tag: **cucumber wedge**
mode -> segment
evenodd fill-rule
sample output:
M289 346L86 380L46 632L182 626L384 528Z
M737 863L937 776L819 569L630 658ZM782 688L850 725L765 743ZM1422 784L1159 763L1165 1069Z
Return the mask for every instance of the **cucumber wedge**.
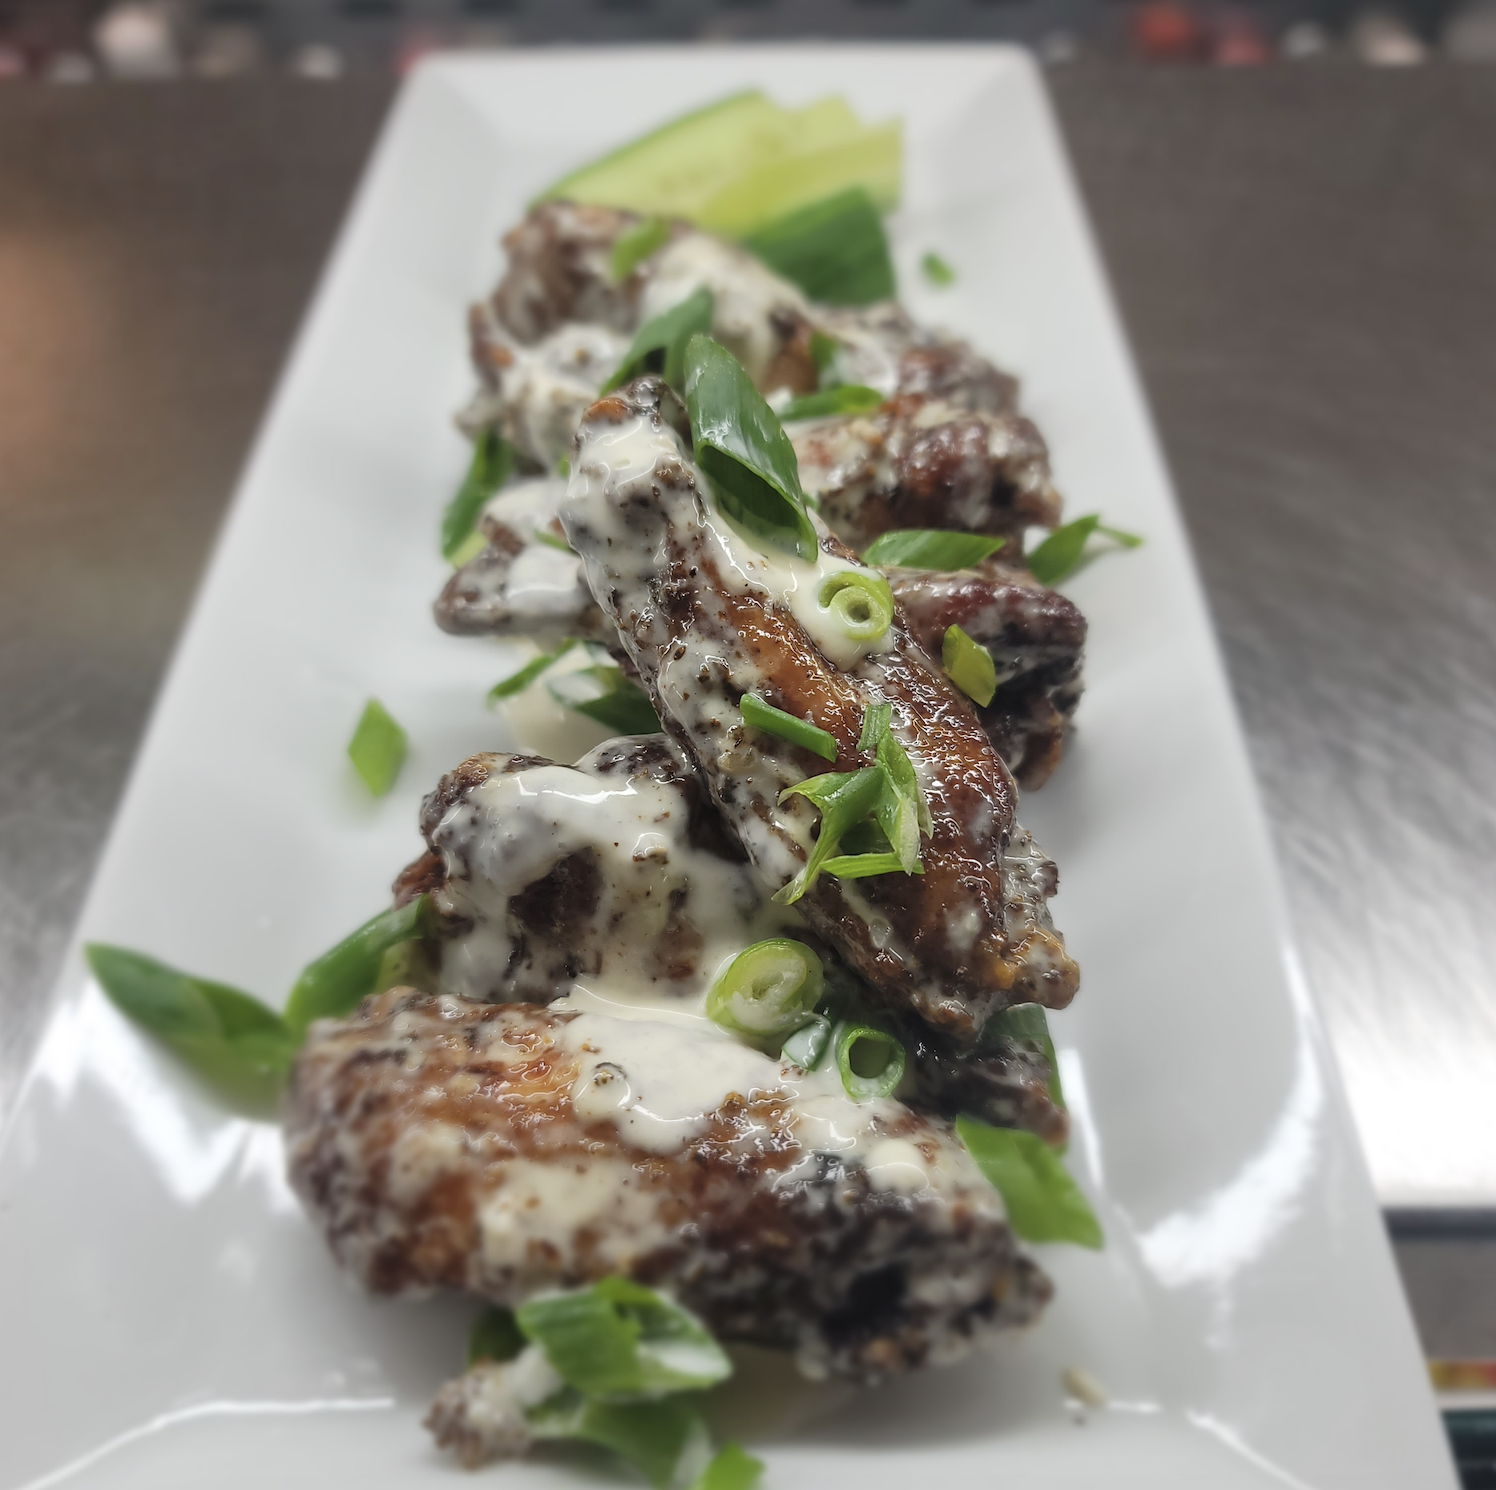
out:
M734 176L758 162L784 152L791 140L791 117L758 91L747 91L690 112L568 174L543 193L539 200L562 198L668 216L689 216L696 203L713 194L725 176Z
M901 188L901 126L897 120L885 124L860 130L856 135L815 148L803 148L761 164L731 180L719 176L720 188L697 207L692 219L705 230L736 240L789 214L852 187L863 187L879 210L888 211L897 204Z

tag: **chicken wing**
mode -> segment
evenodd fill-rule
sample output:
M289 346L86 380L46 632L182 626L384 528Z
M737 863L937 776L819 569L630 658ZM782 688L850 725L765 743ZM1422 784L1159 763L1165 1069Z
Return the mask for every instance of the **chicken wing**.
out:
M1031 1321L1050 1296L1048 1279L1018 1251L998 1197L948 1128L889 1099L852 1103L833 1074L809 1075L742 1045L707 1023L679 1025L522 1004L486 1005L398 988L367 1000L350 1019L314 1023L292 1073L286 1124L291 1182L343 1266L369 1290L393 1295L456 1287L511 1307L544 1289L579 1286L615 1273L672 1293L722 1339L792 1350L806 1373L873 1380L925 1363L958 1359L999 1328Z
M768 894L780 890L806 863L818 814L804 798L780 795L815 772L806 751L744 725L738 702L748 690L831 733L841 770L859 764L858 740L868 705L883 700L892 706L895 732L913 761L933 822L919 876L887 875L852 883L821 875L800 903L810 924L891 1008L911 1011L953 1039L973 1039L992 1010L1019 1001L1061 1006L1073 996L1079 976L1048 916L1046 883L1032 873L1028 854L1013 854L1016 787L964 699L918 647L901 615L878 643L850 643L817 598L827 575L863 567L822 527L815 563L759 553L726 523L662 402L674 398L658 379L645 378L596 403L583 422L561 521L571 545L582 557L591 590L617 628L667 731L688 752Z

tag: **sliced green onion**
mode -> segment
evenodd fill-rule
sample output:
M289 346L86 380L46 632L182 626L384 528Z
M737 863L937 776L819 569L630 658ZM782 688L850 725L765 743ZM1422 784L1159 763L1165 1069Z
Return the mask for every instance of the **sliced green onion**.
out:
M485 550L490 544L481 529L475 528L457 547L450 556L450 562L454 569L460 569Z
M711 331L715 297L710 289L702 287L681 303L653 317L639 329L618 367L600 391L606 393L647 372L660 373L671 388L681 391L685 377L684 350L693 336Z
M833 369L840 345L836 339L820 331L812 331L809 340L809 353L817 373L818 385L823 386L833 386L826 376Z
M658 733L662 725L647 694L616 667L603 664L564 674L547 684L548 691L556 701L619 733L633 735Z
M942 663L945 671L955 684L979 705L984 707L990 703L997 686L995 665L989 652L972 638L959 625L951 625L945 633L942 646Z
M242 990L183 973L143 954L100 943L88 943L84 949L86 961L105 994L122 1014L162 1043L234 1105L256 1113L269 1108L279 1093L299 1040L281 1016Z
M945 571L953 571L973 567L1004 546L1005 539L999 536L946 530L891 530L880 535L863 555L864 562L880 567L898 566Z
M778 414L782 422L870 412L884 403L884 396L876 390L862 385L841 384L836 386L793 399Z
M569 457L565 455L562 455L557 458L555 469L557 476L564 478L569 477L571 468Z
M754 728L783 739L830 761L834 761L838 752L836 742L831 734L808 721L769 704L755 693L747 693L740 699L740 708L745 722Z
M670 229L668 221L661 216L649 216L628 228L615 240L610 257L610 273L615 282L625 280L641 262L656 252L668 240Z
M532 535L534 541L568 554L575 553L564 537L559 536L545 529L535 529Z
M1100 533L1124 548L1135 548L1143 542L1142 536L1101 525L1099 514L1088 514L1058 528L1051 533L1025 557L1029 569L1043 584L1053 586L1069 576L1082 564L1087 541L1093 533Z
M932 251L924 254L920 260L922 273L928 282L939 287L948 287L956 281L956 273L948 263L937 254Z
M889 851L833 856L822 864L822 872L838 879L851 880L874 877L897 872L920 874L924 873L922 864L918 860L910 867L902 855Z
M732 1365L717 1343L693 1314L648 1288L619 1277L609 1277L584 1290L534 1299L517 1309L515 1319L525 1337L543 1349L550 1364L567 1384L589 1398L612 1401L631 1401L708 1388L731 1375Z
M824 970L817 954L800 942L782 937L758 942L737 955L717 977L707 994L706 1013L716 1024L755 1043L777 1048L782 1039L802 1026L819 1001L824 985Z
M478 436L468 470L458 491L445 510L441 526L441 551L443 558L452 561L459 550L473 533L483 506L506 481L513 467L513 449L496 430L487 429Z
M1103 1245L1103 1234L1093 1210L1055 1152L1037 1136L1025 1130L992 1127L968 1116L957 1119L956 1133L990 1183L1001 1194L1013 1231L1028 1242L1069 1242L1096 1250Z
M810 561L818 549L816 533L805 508L794 449L779 422L733 354L705 335L694 335L685 347L685 395L696 461L709 478L723 512L755 538Z
M843 835L855 824L874 810L884 786L886 772L880 764L845 773L824 773L791 786L780 794L781 803L792 795L803 795L819 809L821 814L819 835L801 871L772 897L777 903L792 904L798 901L815 882L827 860L835 856Z
M892 707L887 701L878 700L871 703L865 708L863 723L858 742L858 752L875 751L883 740L890 734Z
M577 638L568 638L552 651L540 654L508 677L495 684L486 697L490 703L513 697L526 689L542 674L577 644Z
M887 633L893 619L893 600L890 586L885 578L872 570L849 570L834 571L823 581L817 597L819 606L830 611L846 635L853 640L863 642L876 641Z
M526 1347L526 1338L519 1328L513 1310L492 1304L474 1321L469 1334L466 1357L466 1368L470 1369L481 1361L503 1363L513 1360Z
M833 1037L837 1064L845 1093L854 1101L863 1102L891 1095L904 1074L906 1059L902 1045L886 1032L864 1025L842 1024Z
M738 1444L730 1442L722 1447L691 1485L688 1490L754 1490L764 1470L763 1462L746 1453Z
M780 1052L782 1058L791 1062L806 1071L814 1071L829 1049L832 1030L832 1022L823 1015L816 1015L811 1020L789 1035L783 1042Z
M437 991L440 973L439 963L434 955L432 942L423 935L392 946L382 955L370 993L381 993L393 987L412 987L431 994Z
M920 835L930 836L933 832L933 821L916 773L904 747L892 734L886 720L876 742L876 757L887 775L887 785L879 800L875 815L891 849L899 856L902 868L909 873L918 872Z
M289 994L283 1018L298 1040L315 1018L341 1017L352 1011L374 988L385 951L422 933L430 897L422 895L401 907L381 912L305 967Z
M1063 1111L1066 1107L1055 1049L1049 1029L1044 1006L1030 1003L1010 1006L991 1016L983 1027L982 1044L987 1047L1002 1043L1025 1044L1035 1048L1045 1059L1050 1073L1048 1083L1049 1096L1054 1105ZM1065 1151L1062 1143L1058 1151Z
M880 213L868 192L863 187L852 187L792 212L748 234L743 245L784 278L797 285L809 299L826 305L861 305L894 297L896 280Z
M590 1400L569 1387L525 1413L527 1427L535 1439L585 1441L604 1447L637 1468L657 1490L676 1490L692 1481L707 1464L711 1451L710 1436L693 1397L678 1395L657 1400L618 1403Z
M364 783L375 796L384 796L391 788L405 757L407 745L407 734L378 701L371 698L366 705L347 748L347 754Z

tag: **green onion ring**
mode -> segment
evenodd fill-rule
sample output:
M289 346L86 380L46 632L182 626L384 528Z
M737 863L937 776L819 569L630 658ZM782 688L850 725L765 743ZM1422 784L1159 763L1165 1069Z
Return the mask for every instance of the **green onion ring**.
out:
M707 996L706 1013L716 1024L756 1044L774 1045L805 1023L821 997L825 973L817 955L802 943L784 937L759 941L738 954L714 982Z
M886 1032L868 1026L845 1024L835 1034L836 1062L846 1094L855 1102L864 1102L890 1095L898 1085L904 1073L906 1056L902 1045Z
M893 600L888 582L880 575L864 570L849 569L834 572L823 581L817 597L819 605L832 613L848 637L859 642L874 642L886 634L893 619Z

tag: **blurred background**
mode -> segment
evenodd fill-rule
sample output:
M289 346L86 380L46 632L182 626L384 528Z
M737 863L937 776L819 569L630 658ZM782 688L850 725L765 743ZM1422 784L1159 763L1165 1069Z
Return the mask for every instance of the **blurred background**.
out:
M1049 64L1124 58L1172 64L1247 66L1283 59L1306 62L1337 58L1370 65L1409 66L1442 55L1459 60L1496 60L1496 0L1232 0L111 0L5 0L0 5L0 78L36 77L69 84L97 78L234 77L279 72L314 78L398 75L425 51L439 47L526 45L574 41L659 41L836 37L1018 40L1030 45Z

